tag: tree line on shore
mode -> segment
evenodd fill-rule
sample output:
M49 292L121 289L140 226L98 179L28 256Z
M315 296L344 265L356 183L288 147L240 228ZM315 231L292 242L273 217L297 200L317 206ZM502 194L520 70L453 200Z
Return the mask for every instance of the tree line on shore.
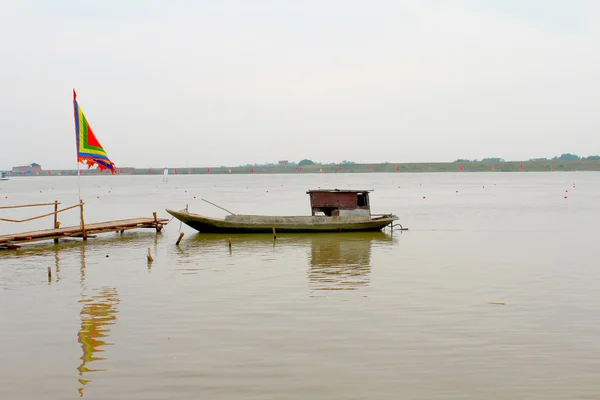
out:
M596 161L600 160L600 155L592 155L585 157L570 153L566 153L550 158L533 158L526 161L533 162L556 161ZM317 162L310 159L303 159L297 162L290 161L285 164L288 166L295 166L300 167L314 165L357 165L357 162L346 160L337 163L325 162ZM458 159L453 162L457 163L479 162L488 163L497 163L506 162L505 158L497 157L487 157L480 160L476 159L471 160L469 159ZM279 163L273 163L268 162L264 163L257 163L238 166L241 167L274 167L280 165ZM389 162L382 162L376 164L389 164Z
M595 161L600 160L600 155L591 155L587 157L582 157L575 154L568 153L564 153L564 154L550 158L534 158L527 160L531 162L548 161ZM496 163L501 162L506 162L503 158L495 157L490 157L488 158L484 158L480 160L474 159L475 160L463 159L458 159L454 162L492 162Z

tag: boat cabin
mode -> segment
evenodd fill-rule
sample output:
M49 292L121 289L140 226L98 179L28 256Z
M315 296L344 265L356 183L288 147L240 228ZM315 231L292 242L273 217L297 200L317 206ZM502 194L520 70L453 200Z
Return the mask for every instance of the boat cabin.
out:
M339 216L370 216L369 190L341 190L337 189L329 190L320 190L310 190L306 192L310 197L312 215Z

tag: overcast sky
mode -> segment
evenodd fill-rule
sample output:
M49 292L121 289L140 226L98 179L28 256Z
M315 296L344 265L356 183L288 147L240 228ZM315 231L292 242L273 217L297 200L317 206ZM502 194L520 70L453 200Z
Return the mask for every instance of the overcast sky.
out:
M77 89L79 104L112 161L119 166L158 167L235 165L282 160L386 162L452 161L458 158L502 157L513 161L571 152L583 155L600 154L600 1L569 0L343 1L314 0L278 1L223 0L215 1L189 0L0 0L0 169L36 162L47 168L75 168L75 143L71 88Z

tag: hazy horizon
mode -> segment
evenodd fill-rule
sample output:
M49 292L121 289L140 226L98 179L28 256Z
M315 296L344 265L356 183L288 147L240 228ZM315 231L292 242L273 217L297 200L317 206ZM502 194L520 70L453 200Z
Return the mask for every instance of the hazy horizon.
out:
M481 158L472 160L462 159L458 159L451 161L444 161L402 162L387 161L364 163L360 163L349 160L344 160L336 162L321 162L317 160L312 160L314 164L305 164L304 167L311 166L341 166L345 168L349 168L353 165L382 165L387 164L391 165L424 164L463 164L472 163L476 164L483 163L494 165L505 163L514 163L551 162L555 163L584 162L597 162L597 159L588 160L583 158L579 160L562 160L560 159L554 160L551 157L543 159L485 161ZM161 170L164 168L172 169L201 168L230 168L259 167L279 166L278 161L288 161L288 166L298 166L299 160L271 160L273 161L239 164L232 164L194 165L190 164L186 165L150 165L146 166L124 165L116 165L116 169L123 168L132 168L138 170L145 170L146 168L156 170ZM57 171L57 170L68 171L77 170L77 166L74 162L71 167L57 168L50 168L40 165L44 171L50 170ZM79 168L83 171L89 170L87 166L83 164L79 164ZM12 167L27 167L30 164L15 165ZM9 172L12 168L0 169L0 171L4 171ZM599 155L591 155L597 157Z
M0 30L3 61L0 65L0 131L1 135L0 170L36 162L46 169L71 169L76 168L72 89L77 89L79 104L112 161L119 166L137 167L239 165L309 158L322 163L349 160L362 163L450 162L460 158L500 157L512 162L571 153L586 156L600 154L599 116L600 94L600 26L595 22L600 3L592 1L518 0L392 1L364 2L307 0L290 4L225 0L211 5L190 0L154 1L133 0L97 2L26 0L0 3Z

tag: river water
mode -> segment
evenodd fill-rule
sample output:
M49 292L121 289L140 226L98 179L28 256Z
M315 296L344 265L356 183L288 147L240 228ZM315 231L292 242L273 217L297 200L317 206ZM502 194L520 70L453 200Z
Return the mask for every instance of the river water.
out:
M373 189L371 201L373 213L394 212L409 231L361 234L279 235L276 241L269 235L232 236L200 235L173 219L160 236L150 230L103 234L86 242L39 243L0 253L0 399L192 399L600 399L600 259L598 250L600 217L600 173L593 172L572 173L523 173L212 175L170 176L167 183L159 176L81 177L86 222L166 214L165 207L224 217L225 212L199 200L203 197L236 213L308 215L308 188ZM0 182L0 205L59 201L65 206L78 202L76 177L29 177ZM22 224L0 223L0 233L51 227L52 218ZM53 211L49 208L0 210L0 217L15 219ZM78 224L77 210L61 213L61 225ZM174 245L180 229L186 234L179 248ZM145 256L150 247L155 261L149 266ZM48 281L47 266L52 268L52 280Z

